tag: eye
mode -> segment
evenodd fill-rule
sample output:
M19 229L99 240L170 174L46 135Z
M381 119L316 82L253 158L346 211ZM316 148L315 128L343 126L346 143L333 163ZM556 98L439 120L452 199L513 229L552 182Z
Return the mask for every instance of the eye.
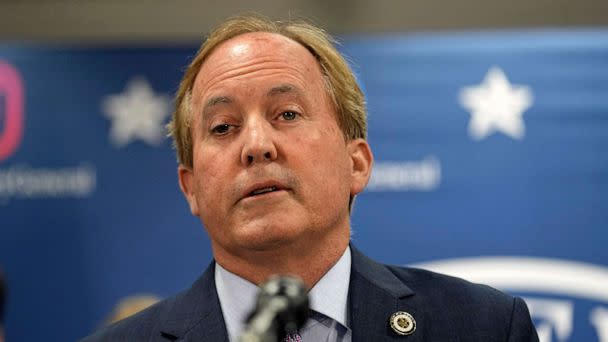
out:
M281 118L284 120L288 121L292 121L296 119L298 115L298 113L293 111L286 111L281 113Z
M214 134L218 135L222 135L227 134L232 126L224 123L225 124L220 124L215 126L211 128L211 132Z

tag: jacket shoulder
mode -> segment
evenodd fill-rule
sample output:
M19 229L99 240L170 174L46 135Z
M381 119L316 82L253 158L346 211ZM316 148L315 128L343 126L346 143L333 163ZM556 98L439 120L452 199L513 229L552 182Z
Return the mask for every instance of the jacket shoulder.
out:
M459 278L418 268L402 267L387 265L387 268L398 278L406 284L418 295L425 297L425 300L436 301L444 305L446 300L464 304L467 306L479 305L499 307L503 306L510 307L513 303L514 297L489 286L475 283Z
M116 341L141 341L139 340L153 341L162 337L159 334L159 326L168 319L168 315L176 302L185 293L182 292L163 300L149 307L134 315L114 323L97 331L81 340L81 342Z
M213 341L226 340L225 325L215 287L214 274L216 263L212 262L203 274L187 289L154 305L135 315L104 328L83 340L85 342L110 341L159 341L176 340L190 334L194 340L201 340L203 332L207 333Z
M520 298L505 293L486 285L473 283L462 279L421 269L392 266L387 266L390 271L416 293L415 297L418 304L428 309L439 325L450 326L457 331L465 331L473 326L480 331L485 331L489 341L491 336L503 336L508 341L539 341L525 302Z

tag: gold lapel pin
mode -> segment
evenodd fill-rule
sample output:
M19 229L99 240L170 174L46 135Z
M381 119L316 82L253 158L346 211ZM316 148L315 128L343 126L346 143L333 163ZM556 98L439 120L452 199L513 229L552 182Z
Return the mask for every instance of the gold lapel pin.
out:
M400 335L410 335L415 331L416 327L416 322L412 315L406 312L398 311L391 315L389 321L390 325L394 332Z

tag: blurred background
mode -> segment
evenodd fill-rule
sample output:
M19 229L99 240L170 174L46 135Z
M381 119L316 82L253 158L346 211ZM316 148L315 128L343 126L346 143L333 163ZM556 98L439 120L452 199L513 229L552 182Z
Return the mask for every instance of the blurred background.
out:
M333 34L349 34L360 35L430 31L507 29L568 28L602 26L608 24L608 4L601 0L543 0L527 1L523 0L499 1L464 0L455 2L414 0L404 1L379 0L375 1L353 0L320 1L316 0L256 1L207 1L185 0L168 1L156 0L109 0L103 1L81 0L4 0L0 2L0 32L3 38L9 40L21 40L85 42L175 43L179 42L196 43L212 27L226 17L242 12L255 11L273 18L305 17L321 25Z
M211 262L209 242L201 223L191 216L177 186L175 156L162 128L171 114L172 98L184 69L211 27L232 14L253 11L277 19L306 18L337 37L366 94L369 109L369 137L376 159L373 177L366 192L359 197L353 216L353 243L370 256L385 263L419 265L497 287L526 298L542 341L608 341L608 69L608 2L604 0L422 1L183 1L1 0L0 5L0 269L7 286L2 324L7 341L74 341L130 311L126 306L139 308L189 286Z

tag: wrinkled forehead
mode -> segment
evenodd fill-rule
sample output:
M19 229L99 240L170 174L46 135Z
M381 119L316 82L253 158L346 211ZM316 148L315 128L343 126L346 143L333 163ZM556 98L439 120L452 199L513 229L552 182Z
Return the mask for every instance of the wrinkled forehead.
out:
M193 100L196 104L207 88L212 84L220 82L225 79L247 74L258 69L273 70L299 74L310 82L316 82L315 78L322 80L321 68L316 58L301 44L289 38L279 34L264 32L255 32L240 35L230 39L218 45L210 54L203 63L196 77L193 88Z

